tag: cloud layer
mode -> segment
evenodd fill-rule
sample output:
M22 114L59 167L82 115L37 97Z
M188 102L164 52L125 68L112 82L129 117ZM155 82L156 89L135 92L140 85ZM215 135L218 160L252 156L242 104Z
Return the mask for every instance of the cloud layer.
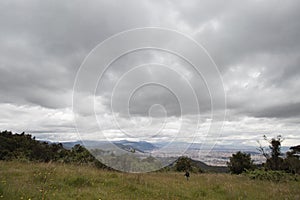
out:
M0 130L26 131L39 137L54 140L73 140L78 138L75 121L87 133L84 137L98 139L99 124L107 138L111 139L122 136L122 131L116 128L115 120L124 130L131 131L136 138L171 139L183 123L180 138L193 138L193 127L199 118L200 124L195 134L200 138L208 129L212 110L217 114L222 112L222 108L218 107L221 96L215 98L216 106L212 108L210 92L204 82L217 80L214 76L199 77L190 65L181 58L169 52L154 50L145 50L133 52L120 58L109 67L94 93L82 91L77 109L72 113L72 103L73 85L80 66L89 52L101 42L113 35L129 29L144 27L159 27L172 29L188 35L204 46L217 65L224 84L227 100L227 115L221 135L217 134L207 138L213 140L217 137L230 143L237 141L252 142L261 138L264 133L273 136L279 133L286 137L286 143L292 145L300 142L298 126L300 122L300 22L300 3L293 1L228 1L224 2L214 1L122 1L118 0L108 1L41 1L30 0L25 2L15 1L0 1L1 25L0 46ZM156 85L146 85L140 88L135 88L135 82L146 80L154 82L165 80L175 89L175 95L167 88ZM193 88L199 102L200 113L194 108L188 88ZM221 94L222 89L218 85L208 88L217 94ZM148 63L149 64L133 71L127 76L123 75L133 68ZM169 45L179 45L188 51L188 47L178 41ZM161 133L157 135L152 133L165 125ZM92 123L95 112L99 123ZM86 76L85 83L88 88L90 76ZM186 105L186 109L181 110L179 103ZM87 105L95 100L95 108ZM180 103L176 96L184 96ZM112 102L111 91L116 91ZM190 52L196 56L199 52ZM219 118L215 123L222 123ZM160 43L169 42L163 39Z

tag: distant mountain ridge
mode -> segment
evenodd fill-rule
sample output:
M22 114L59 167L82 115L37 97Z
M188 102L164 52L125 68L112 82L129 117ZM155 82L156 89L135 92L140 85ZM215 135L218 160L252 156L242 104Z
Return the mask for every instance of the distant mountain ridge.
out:
M121 141L112 142L116 145L125 150L127 149L125 148L133 149L142 152L148 152L153 150L157 148L156 146L151 143L144 141L139 141L137 142L125 140L121 140Z
M159 148L158 147L151 143L144 141L130 141L126 140L114 141L111 142L107 141L95 141L85 140L83 141L63 142L62 143L65 148L70 149L77 144L83 145L89 148L100 148L101 146L105 147L109 144L113 144L122 149L128 151L134 150L137 151L142 152L142 153L151 151L157 148Z
M83 145L89 148L93 148L94 147L96 148L103 145L104 146L108 144L113 144L125 150L132 149L134 149L141 152L149 152L153 150L161 148L167 145L180 148L185 147L190 150L200 150L200 149L204 150L211 149L211 146L199 143L176 142L170 142L172 143L164 142L153 142L153 143L145 141L131 141L127 140L111 141L100 141L86 140L82 140L84 141L79 141L61 142L64 146L65 148L69 149L73 147L74 145L78 144ZM212 147L214 151L222 150L222 151L226 150L235 151L233 150L239 151L250 152L254 154L257 152L257 147L253 146L227 145L216 145ZM289 147L285 146L281 146L282 153L284 153L289 150Z

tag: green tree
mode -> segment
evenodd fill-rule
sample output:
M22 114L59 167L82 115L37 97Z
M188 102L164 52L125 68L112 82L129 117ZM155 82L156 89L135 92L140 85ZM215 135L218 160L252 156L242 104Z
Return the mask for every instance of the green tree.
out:
M289 149L292 151L288 151L286 154L286 158L285 161L286 171L293 173L295 173L300 174L300 159L299 161L300 155L300 145L296 146L294 146Z
M296 146L290 147L290 150L293 150L291 152L287 152L287 154L291 153L289 154L294 157L299 159L300 157L300 145L298 145ZM289 156L288 154L287 156Z
M241 173L254 168L253 162L251 159L251 155L246 153L241 153L243 152L239 151L235 154L232 154L232 157L230 157L230 161L226 163L231 173L236 174L241 174Z
M42 141L38 141L31 137L31 135L23 133L19 134L14 134L9 131L0 131L0 160L22 160L44 162L55 161L67 163L90 164L95 166L99 168L107 168L99 161L85 148L79 144L74 146L71 150L65 149L61 143L50 143Z
M266 158L266 162L265 166L267 169L276 170L282 170L284 167L284 161L280 156L282 155L281 150L281 144L284 140L281 135L279 135L275 138L270 139L270 141L264 134L264 140L268 142L270 151L268 153L265 149L265 148L260 145L259 149L265 157Z
M181 156L183 157L179 157L177 160L175 165L176 171L182 171L191 170L191 159L185 156Z

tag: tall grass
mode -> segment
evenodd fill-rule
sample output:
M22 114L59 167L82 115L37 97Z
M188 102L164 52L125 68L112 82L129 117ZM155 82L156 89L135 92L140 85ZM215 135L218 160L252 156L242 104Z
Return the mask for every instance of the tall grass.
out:
M241 175L219 174L192 174L189 181L185 180L183 173L162 172L142 174L130 174L101 170L87 166L82 166L58 164L9 162L0 162L0 199L83 199L186 199L300 199L300 181L294 181L275 182L264 180L251 180L249 177Z

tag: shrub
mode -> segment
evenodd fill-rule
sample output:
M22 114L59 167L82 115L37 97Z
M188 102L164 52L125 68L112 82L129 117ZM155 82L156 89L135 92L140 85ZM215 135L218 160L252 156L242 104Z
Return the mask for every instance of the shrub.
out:
M240 151L239 150L236 154L232 154L232 157L230 157L230 162L227 163L227 167L228 166L231 173L236 174L241 174L241 173L246 171L247 170L253 169L253 162L251 159L251 158L250 154L244 153L243 153Z
M176 171L182 171L191 170L191 159L185 156L181 156L183 157L180 157L177 159L175 167L176 167Z
M248 171L248 169L245 173L245 175L252 179L259 180L265 180L277 182L282 181L286 181L293 180L298 181L298 176L296 175L290 174L283 171L264 170L260 170L256 169L258 170Z

